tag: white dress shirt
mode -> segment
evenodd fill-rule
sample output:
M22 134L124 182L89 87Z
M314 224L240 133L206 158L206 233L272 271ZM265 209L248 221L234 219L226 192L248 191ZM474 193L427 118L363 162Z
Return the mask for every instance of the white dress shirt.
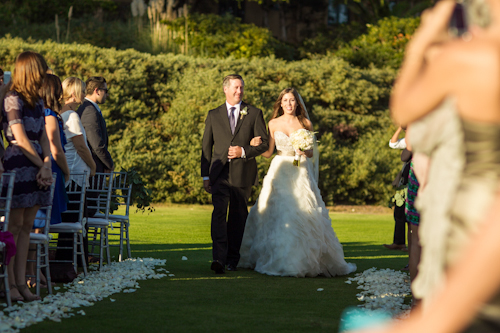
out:
M234 105L229 104L226 100L227 113L229 119L230 115L231 109L233 107L236 109L233 111L235 118L235 128L238 123L239 119L241 104L242 103L241 100L238 104ZM241 159L242 158L246 158L246 154L244 148L242 147L240 147L242 151ZM210 178L208 177L203 177L202 176L203 180L207 180ZM232 161L229 158L228 162Z
M402 138L393 143L394 142L389 141L389 147L393 149L403 149L407 148L407 144L406 143L405 138Z
M99 112L100 113L102 114L102 112L99 107L98 104L91 100L86 97L85 96L85 100L86 100L92 103L93 105Z

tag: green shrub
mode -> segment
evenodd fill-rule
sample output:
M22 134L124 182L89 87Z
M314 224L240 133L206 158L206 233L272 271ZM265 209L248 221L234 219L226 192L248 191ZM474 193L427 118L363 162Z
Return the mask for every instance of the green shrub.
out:
M289 62L272 57L247 59L207 59L168 54L155 56L131 50L120 51L85 45L45 42L29 43L17 38L1 38L0 43L0 66L11 71L16 55L28 49L40 52L59 77L76 76L84 79L91 75L102 75L106 77L110 91L109 99L102 107L110 135L111 152L118 168L135 169L153 191L154 201L160 202L207 203L211 198L203 191L200 173L201 142L207 111L223 104L222 79L226 74L239 73L245 78L245 101L262 109L266 120L270 119L272 106L280 91L289 86L295 86L303 97L318 135L320 156L320 189L327 203L384 203L393 192L390 185L398 170L398 153L388 148L387 143L394 129L388 114L387 103L395 71L391 69L362 69L351 67L346 61L332 57ZM258 157L260 180L265 175L270 160Z
M232 56L236 58L245 58L270 56L272 54L280 53L281 57L289 57L294 54L292 49L286 50L288 47L274 38L270 30L251 24L242 23L240 18L234 17L228 14L221 16L213 14L199 14L195 13L188 16L189 48L189 55L208 57L225 57ZM185 18L181 17L171 22L167 21L163 23L176 31L180 32L179 37L176 38L176 42L183 45L185 41Z
M340 57L346 60L353 65L363 68L367 68L372 65L380 68L388 66L395 69L400 67L403 58L405 46L410 39L420 22L420 18L403 18L391 17L382 19L375 25L368 25L368 32L360 36L352 41L346 46L337 51L335 55Z

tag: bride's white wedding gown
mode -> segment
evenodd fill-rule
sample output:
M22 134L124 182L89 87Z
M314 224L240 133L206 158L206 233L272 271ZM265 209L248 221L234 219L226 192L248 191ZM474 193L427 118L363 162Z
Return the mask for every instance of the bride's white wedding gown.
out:
M238 267L251 268L258 272L275 276L313 277L318 275L331 276L350 274L356 270L356 265L345 261L342 247L331 225L331 221L314 177L312 163L306 158L302 156L299 168L293 165L294 150L290 143L288 136L282 132L276 131L274 135L278 153L272 161L267 174L263 181L262 189L256 204L252 207L248 216L240 252L241 256Z

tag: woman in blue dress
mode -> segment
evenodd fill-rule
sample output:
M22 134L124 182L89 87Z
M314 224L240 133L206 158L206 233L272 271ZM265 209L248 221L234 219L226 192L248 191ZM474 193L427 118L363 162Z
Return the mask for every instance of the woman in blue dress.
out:
M1 101L3 130L9 144L4 154L4 167L6 172L16 171L16 175L8 229L13 234L17 249L17 253L11 260L8 266L9 282L12 301L33 301L41 298L32 294L26 284L25 277L30 235L34 220L39 207L50 204L49 189L52 182L52 172L49 143L45 131L43 104L39 96L39 90L42 85L48 67L43 57L34 52L26 51L17 56L12 81L9 85L5 96Z
M51 213L50 224L57 224L62 222L61 217L61 213L67 210L67 196L65 188L65 181L69 179L70 172L65 155L64 146L66 143L62 119L59 113L61 109L60 101L62 94L62 87L60 79L56 75L46 74L44 81L40 90L40 96L44 104L45 126L46 133L49 141L51 154L52 171L57 174ZM38 211L34 224L35 232L42 232L45 225L46 211L42 209ZM28 275L34 275L34 262L28 268ZM31 277L28 281L28 287L35 287L35 281ZM42 287L46 286L46 279L42 274L41 279Z

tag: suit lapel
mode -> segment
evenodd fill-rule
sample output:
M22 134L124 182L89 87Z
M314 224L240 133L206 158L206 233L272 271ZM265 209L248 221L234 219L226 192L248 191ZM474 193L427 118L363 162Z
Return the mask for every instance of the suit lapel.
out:
M220 122L225 130L227 131L229 136L232 137L231 129L229 121L228 112L225 102L224 104L220 106L218 111L220 118Z
M234 133L233 137L237 134L244 120L245 120L246 116L242 116L241 112L247 105L246 103L242 102L240 106L240 114L237 120L237 122Z

